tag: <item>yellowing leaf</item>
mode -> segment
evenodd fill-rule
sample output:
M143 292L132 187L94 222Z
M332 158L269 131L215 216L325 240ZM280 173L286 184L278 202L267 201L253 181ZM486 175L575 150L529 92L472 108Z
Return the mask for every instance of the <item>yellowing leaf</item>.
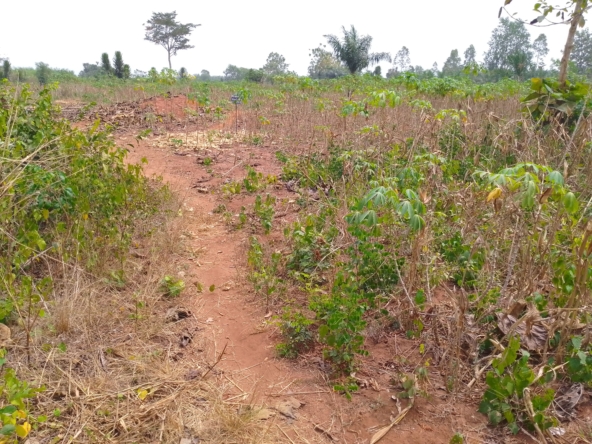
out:
M140 400L144 400L148 395L148 390L143 389L139 389L137 392L140 399Z
M18 410L16 413L16 417L21 419L25 419L27 418L27 414L26 412L22 410Z
M26 422L21 425L16 425L16 433L20 438L24 438L27 437L31 429L31 425L27 422Z
M489 194L486 201L489 202L499 199L502 195L502 189L498 188L497 188L492 191Z

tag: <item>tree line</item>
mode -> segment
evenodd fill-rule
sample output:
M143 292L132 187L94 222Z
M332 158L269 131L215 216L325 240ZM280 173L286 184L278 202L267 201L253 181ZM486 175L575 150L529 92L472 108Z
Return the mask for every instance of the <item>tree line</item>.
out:
M546 62L549 52L547 38L543 32L533 40L523 21L502 17L498 26L493 30L482 60L478 62L476 48L471 44L464 50L462 58L458 49L452 49L441 69L436 61L428 68L412 64L410 50L404 45L392 58L389 52L371 52L372 36L361 35L353 25L348 29L342 27L342 36L325 35L326 42L309 51L310 60L307 75L316 79L329 79L351 74L368 73L382 77L381 61L390 63L385 77L395 77L405 73L413 73L420 78L474 76L479 81L497 81L504 78L513 78L520 80L533 76L542 77L555 73L559 69L560 61L554 58L549 66ZM173 72L181 79L188 78L204 81L218 80L263 82L279 75L293 74L284 56L272 51L261 68L247 68L229 64L221 76L213 76L205 69L198 74L190 75L185 68L172 72L171 58L180 51L193 48L189 40L192 30L201 25L190 23L181 23L176 20L177 15L175 11L169 13L154 13L145 25L145 39L166 49L169 68L168 77ZM148 72L136 71L132 73L129 65L124 63L122 53L116 50L112 60L106 52L102 54L100 62L84 63L78 77L87 78L111 77L121 79L133 77L153 77L156 71L154 67ZM570 61L570 72L592 79L592 33L586 28L576 31ZM34 71L30 69L13 70L8 59L1 60L0 78L18 78L22 81L33 73L40 83L71 77L75 74L70 71L52 69L45 63L37 63Z

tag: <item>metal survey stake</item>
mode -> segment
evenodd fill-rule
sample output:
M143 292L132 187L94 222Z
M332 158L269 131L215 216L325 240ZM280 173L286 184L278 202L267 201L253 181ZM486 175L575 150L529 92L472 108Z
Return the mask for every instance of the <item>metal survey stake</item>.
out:
M236 114L235 123L235 133L239 132L238 131L238 105L242 103L242 102L239 95L235 94L230 97L231 102L235 104L235 116Z

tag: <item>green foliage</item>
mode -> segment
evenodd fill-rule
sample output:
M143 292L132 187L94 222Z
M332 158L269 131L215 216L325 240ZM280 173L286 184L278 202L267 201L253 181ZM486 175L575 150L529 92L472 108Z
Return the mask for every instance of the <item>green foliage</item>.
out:
M460 75L462 67L462 62L457 49L451 51L450 55L443 65L442 72L443 75L453 77Z
M310 327L314 322L307 318L301 313L286 308L278 322L282 337L282 341L276 347L276 351L280 357L290 359L295 359L302 353L306 352L311 349L314 343L314 338Z
M364 338L361 333L366 325L364 314L367 308L364 304L361 290L354 277L344 272L339 271L336 276L331 293L327 295L319 294L311 299L310 307L315 313L320 324L318 332L320 342L325 345L324 358L332 362L335 374L350 374L355 368L355 354L364 355L368 354L364 347Z
M341 77L347 74L347 69L343 67L339 60L333 56L333 54L325 49L325 45L320 45L319 47L312 49L310 54L311 60L308 69L308 75L314 79L332 79Z
M125 68L126 66L123 61L122 53L120 51L116 51L114 56L113 63L113 73L117 78L122 79L129 77L129 66Z
M372 44L372 36L360 36L353 25L349 30L342 26L343 36L343 40L334 35L326 35L325 37L335 56L339 60L345 65L352 75L360 73L371 64L375 64L385 60L391 61L391 56L387 53L370 53L370 49Z
M0 80L4 79L8 79L10 78L11 68L10 60L6 59L2 61L2 71L0 74Z
M29 416L27 403L27 399L34 398L36 394L45 390L45 387L37 388L30 387L28 383L19 379L16 374L15 370L11 368L4 368L6 361L6 350L0 349L0 365L3 369L3 379L0 383L0 422L1 426L0 433L2 442L15 444L19 442L19 438L23 439L27 437L31 429L32 418ZM42 418L37 420L41 422Z
M112 75L113 73L113 69L108 53L103 53L101 56L101 67L102 71L108 75Z
M528 364L531 355L525 351L520 349L520 338L512 336L507 347L499 358L495 359L492 364L493 370L487 373L486 380L488 388L479 407L479 411L488 416L490 423L496 425L506 421L510 430L514 433L518 433L521 423L529 423L533 426L532 421L543 431L555 425L556 421L547 412L554 398L554 392L551 388L538 390L537 394L532 397L526 396L524 392L536 389L535 385L536 378L534 373ZM533 418L529 417L527 413L531 406L534 414Z
M451 439L449 442L449 444L463 444L465 443L465 439L463 435L459 433L456 433Z
M35 74L38 81L41 85L45 85L49 83L51 74L51 70L47 64L42 62L38 62L37 64L36 62L36 67Z
M0 284L1 316L7 318L9 309L14 309L20 317L28 338L38 319L46 315L41 301L51 299L53 282L44 265L54 261L100 273L112 266L122 270L129 244L137 222L154 213L159 197L158 192L150 193L138 165L127 165L124 161L126 151L115 146L109 133L98 130L99 121L87 130L83 131L72 128L69 123L59 117L59 109L51 102L54 86L41 90L35 100L27 85L22 85L17 93L10 85L2 84L0 88L0 103L10 104L0 109L0 218L3 222L0 232Z
M583 338L580 336L572 336L569 346L570 353L567 359L567 373L571 381L575 382L590 383L592 380L592 356L587 346L583 346Z
M282 264L282 256L280 252L276 252L268 253L254 235L250 240L250 247L248 253L248 264L250 268L250 272L248 278L253 284L256 292L264 297L266 301L266 307L268 311L271 304L274 294L281 294L284 289L284 282L280 275L280 268Z
M532 78L531 85L532 92L521 100L525 106L524 111L528 113L538 125L549 125L552 121L556 121L561 124L566 126L569 130L573 130L581 114L585 117L589 115L592 105L588 99L589 89L589 85L581 83L572 84L568 82L562 87L557 80L545 78Z
M266 188L267 186L267 182L264 177L262 173L258 172L251 167L247 167L247 175L243 180L242 184L244 188L248 193L252 193L257 192Z
M249 69L246 74L245 76L245 80L250 81L248 82L260 83L262 82L265 76L265 74L263 70L255 69Z
M329 207L325 207L316 215L308 214L302 222L298 221L293 224L291 228L286 228L284 235L288 237L292 247L287 262L287 268L303 276L314 280L317 274L322 272L330 267L332 258L336 252L332 245L339 232L333 222L334 214Z
M271 52L268 57L265 64L261 70L267 78L272 78L281 75L286 74L288 70L289 64L286 63L285 57L280 54L275 52Z
M152 42L163 47L167 52L169 65L169 69L172 69L171 61L171 57L176 55L179 50L184 50L194 48L189 43L189 37L192 32L198 25L190 23L183 24L176 21L177 13L175 11L168 13L153 13L145 26L145 40Z
M265 200L263 201L260 195L257 195L254 206L254 211L256 215L260 218L262 226L264 230L265 234L269 234L272 227L272 223L275 211L274 208L276 200L274 196L267 194Z
M533 55L531 37L524 24L520 21L507 18L501 18L500 23L497 28L493 31L484 60L488 70L498 77L510 72L514 72L518 64L522 65L524 71L529 70L532 65Z
M185 288L185 283L183 280L172 277L172 276L167 275L163 277L160 283L160 288L166 297L178 297Z
M585 75L589 78L592 77L592 34L587 27L576 32L574 43L574 47L571 54L571 58L579 74Z
M485 254L482 248L473 248L470 243L464 243L460 232L456 232L452 237L443 240L440 245L440 251L444 259L448 262L455 265L455 269L453 273L453 279L457 285L467 288L473 288L477 281L477 274L483 266L485 261Z

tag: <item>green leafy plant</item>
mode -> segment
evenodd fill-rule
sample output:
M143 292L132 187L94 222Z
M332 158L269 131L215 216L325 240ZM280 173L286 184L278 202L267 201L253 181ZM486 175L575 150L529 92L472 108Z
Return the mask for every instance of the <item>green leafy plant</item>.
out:
M574 83L567 82L562 86L558 80L547 78L532 78L531 85L532 92L522 99L524 106L524 111L528 113L537 124L547 125L554 121L566 126L572 131L581 115L587 116L592 108L592 104L588 98L589 92L589 85L582 83Z
M364 347L364 338L361 333L366 325L364 314L367 308L363 303L363 297L359 296L362 293L354 277L343 272L338 272L331 294L327 295L318 295L311 300L310 307L315 313L320 324L318 331L320 341L325 345L324 354L325 358L333 363L335 374L350 374L355 368L355 355L368 355Z
M160 283L160 287L166 297L178 297L185 288L185 284L183 280L174 278L174 277L167 275L163 277Z
M554 398L554 390L550 388L536 387L537 377L529 365L530 353L520 349L520 339L516 336L512 336L509 341L508 346L499 357L492 362L493 371L487 372L486 381L488 387L478 410L487 416L491 424L496 425L504 421L507 422L508 428L514 433L518 433L521 424L525 423L537 428L542 431L556 425L556 420L549 414L548 410ZM531 390L537 392L531 398L530 394Z
M287 262L287 268L299 274L313 280L321 273L330 267L331 261L337 250L333 247L333 242L338 234L338 231L332 222L334 217L333 210L329 207L323 207L317 215L308 214L303 221L297 221L292 226L285 229L284 234L289 240L292 247Z
M257 195L254 206L254 211L256 215L260 218L262 226L264 230L265 234L269 234L272 227L272 223L275 211L274 208L276 201L275 197L267 193L265 200L262 199L260 195Z
M6 350L0 349L0 364L3 368L3 379L0 383L0 426L0 439L2 442L15 444L28 436L32 428L31 424L32 420L29 415L26 400L35 397L37 393L44 391L45 387L37 388L30 387L28 383L19 379L16 374L15 370L11 368L4 368L6 361ZM43 422L44 418L38 418L37 422Z
M307 318L302 314L289 309L286 309L278 321L283 341L276 345L276 351L280 357L294 359L302 353L311 349L314 341L313 334L310 327L314 322Z
M252 167L247 167L247 176L243 180L243 187L247 192L252 193L259 191L266 188L267 184L264 179L263 174L256 171Z
M256 292L265 298L267 312L269 311L271 302L274 295L282 292L284 288L284 282L280 275L280 269L282 258L281 253L277 252L268 253L263 247L257 238L254 235L250 240L250 247L248 253L248 264L251 270L248 278L253 284Z

